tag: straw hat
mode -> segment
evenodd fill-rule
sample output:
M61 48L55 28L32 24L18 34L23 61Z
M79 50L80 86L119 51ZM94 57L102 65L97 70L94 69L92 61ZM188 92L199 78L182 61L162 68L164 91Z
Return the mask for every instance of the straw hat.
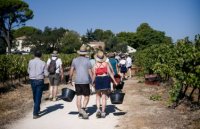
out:
M104 51L98 51L97 54L94 55L95 60L99 62L105 62L107 58L106 57L103 52Z
M83 55L87 55L88 54L86 45L83 44L80 48L81 49L77 51L78 54Z
M57 57L58 55L58 51L55 51L55 49L51 55L54 57Z

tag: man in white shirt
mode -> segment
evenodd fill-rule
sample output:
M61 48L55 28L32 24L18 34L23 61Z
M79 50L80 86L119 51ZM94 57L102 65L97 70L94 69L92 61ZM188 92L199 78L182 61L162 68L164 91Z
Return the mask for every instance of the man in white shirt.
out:
M122 78L122 80L126 80L127 67L126 66L126 58L124 54L122 55L121 56L121 60L119 62L120 71Z
M129 74L129 78L133 77L132 76L131 70L132 64L132 60L129 54L128 53L126 60L126 66L128 70Z
M58 53L57 51L53 51L52 56L51 54L51 58L48 59L47 64L49 75L50 86L49 93L50 91L49 96L49 100L51 100L56 101L57 99L58 86L60 82L60 76L62 81L63 79L63 73L62 62L60 58L58 58ZM50 64L53 62L51 61L55 61L56 65L55 63L56 68L55 66L55 71L51 72L53 71L50 71Z

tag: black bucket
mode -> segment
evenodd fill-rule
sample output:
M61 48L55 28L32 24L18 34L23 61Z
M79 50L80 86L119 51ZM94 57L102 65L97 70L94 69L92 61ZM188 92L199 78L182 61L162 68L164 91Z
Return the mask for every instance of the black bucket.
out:
M65 101L70 102L72 101L76 93L75 91L68 88L63 88L62 90L62 94L61 98Z
M49 83L44 83L43 87L42 88L43 91L45 91L49 90Z
M123 102L124 97L125 93L119 92L114 92L110 94L111 103L114 104L122 104Z

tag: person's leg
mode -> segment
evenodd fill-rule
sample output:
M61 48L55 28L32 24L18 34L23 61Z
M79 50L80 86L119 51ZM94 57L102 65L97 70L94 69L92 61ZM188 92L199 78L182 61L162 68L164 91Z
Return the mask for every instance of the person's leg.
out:
M54 83L54 79L53 75L49 75L50 88L49 89L49 99L52 100L53 99L53 95Z
M99 118L101 117L101 112L100 107L101 101L100 103L101 97L101 92L99 91L97 92L96 93L96 107L97 105L96 117Z
M44 81L42 80L37 80L36 84L37 82L36 87L36 95L35 100L36 98L35 102L35 106L34 115L38 115L38 114L40 111L40 107L42 95L43 89L42 91L43 84L44 86Z
M35 81L33 80L29 81L31 82L31 85L33 96L34 105L33 110L33 115L34 115L36 107L35 105L36 99L36 88Z
M60 82L60 77L59 73L56 73L54 77L55 77L54 80L54 85L55 85L53 89L53 100L56 101L57 100L58 86Z
M52 99L53 97L53 87L54 86L50 85L49 92L49 99Z
M80 114L82 103L81 105L82 95L77 95L76 103L78 111Z
M56 101L57 98L58 86L54 86L53 89L53 101Z
M106 109L107 101L106 100L107 94L105 90L103 93L102 91L102 108L101 117L104 118L105 118L106 114L105 109Z
M83 107L81 108L86 108L89 101L89 96L84 96Z
M107 101L106 100L107 95L104 91L102 94L102 112L105 112L106 104Z
M89 101L90 93L90 85L88 84L82 84L81 87L82 91L81 89L82 93L82 94L84 97L82 108L85 108L83 109L87 108L87 105Z
M101 93L99 92L100 91L96 92L96 103L97 109L101 109L100 108L101 101L100 103L101 96Z
M128 68L129 72L129 78L133 77L132 76L131 68Z

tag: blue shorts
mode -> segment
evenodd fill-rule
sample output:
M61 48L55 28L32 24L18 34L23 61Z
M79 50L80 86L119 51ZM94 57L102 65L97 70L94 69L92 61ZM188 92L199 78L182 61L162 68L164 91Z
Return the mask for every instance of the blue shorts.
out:
M111 80L109 76L96 76L95 81L95 89L98 90L110 90L111 86L110 87Z

